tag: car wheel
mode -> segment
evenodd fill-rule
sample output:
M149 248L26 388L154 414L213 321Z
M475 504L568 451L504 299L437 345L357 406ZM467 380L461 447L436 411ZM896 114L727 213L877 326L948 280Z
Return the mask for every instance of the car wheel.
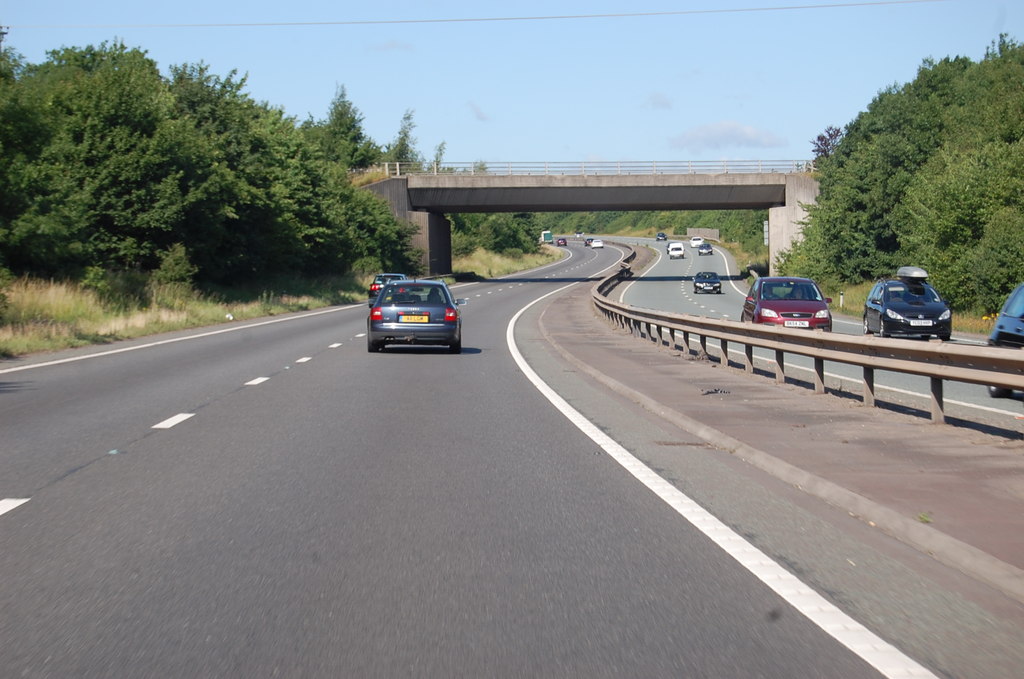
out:
M941 341L946 342L951 340L951 335L945 334L947 335L940 335L939 338Z
M863 334L868 335L873 334L869 327L869 326L866 314L863 318Z
M373 353L380 352L383 350L383 346L381 343L368 340L367 343L367 348L368 352Z
M991 386L987 387L990 398L1010 398L1012 395L1012 390L1006 388Z
M454 354L460 354L462 349L461 339L453 344L449 345L449 353Z

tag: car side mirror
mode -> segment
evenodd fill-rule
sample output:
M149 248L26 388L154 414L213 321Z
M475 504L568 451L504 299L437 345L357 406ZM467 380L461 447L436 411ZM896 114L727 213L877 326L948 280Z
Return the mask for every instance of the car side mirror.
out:
M826 304L831 304L832 302L832 298L830 297L825 297L825 300Z
M368 307L372 309L374 306L375 299L370 299L368 302Z
M464 298L459 298L455 300L456 306L460 306L468 304L468 299Z

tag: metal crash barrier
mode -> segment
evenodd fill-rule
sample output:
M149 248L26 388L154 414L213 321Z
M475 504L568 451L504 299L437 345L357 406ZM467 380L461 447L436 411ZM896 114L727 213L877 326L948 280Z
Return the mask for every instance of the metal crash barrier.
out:
M761 348L774 352L774 371L776 383L785 383L785 354L805 356L813 360L814 393L825 393L825 361L834 361L860 367L862 371L863 404L876 406L875 371L882 370L924 376L930 380L931 421L945 423L943 384L948 380L1024 391L1024 351L995 347L958 345L945 342L916 342L872 336L856 336L818 331L793 330L762 325L633 307L610 300L607 296L623 279L620 271L595 284L592 292L593 304L612 324L660 345L689 352L692 339L696 338L701 351L707 354L708 339L719 340L721 365L730 366L729 347L735 345L742 347L742 367L748 373L754 372L754 348Z

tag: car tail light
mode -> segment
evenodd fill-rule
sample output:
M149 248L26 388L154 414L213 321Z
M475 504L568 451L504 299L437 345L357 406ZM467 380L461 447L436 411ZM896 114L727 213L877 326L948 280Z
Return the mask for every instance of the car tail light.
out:
M371 321L383 321L383 312L381 307L373 307L370 313L370 317Z
M444 320L447 322L452 322L458 320L458 311L454 308L448 306L445 310L445 316Z

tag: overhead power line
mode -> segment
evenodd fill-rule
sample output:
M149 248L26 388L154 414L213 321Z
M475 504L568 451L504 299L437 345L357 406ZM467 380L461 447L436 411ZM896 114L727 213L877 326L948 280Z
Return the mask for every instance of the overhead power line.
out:
M416 19L323 21L283 22L180 23L160 24L105 24L71 25L17 25L12 28L32 29L43 28L49 29L62 28L202 28L251 27L359 26L372 25L429 24L458 23L514 22L538 21L659 17L688 15L769 12L904 5L944 2L949 0L881 0L873 2L852 2L827 4L785 5L769 7L741 8L726 8L647 12L530 16Z

